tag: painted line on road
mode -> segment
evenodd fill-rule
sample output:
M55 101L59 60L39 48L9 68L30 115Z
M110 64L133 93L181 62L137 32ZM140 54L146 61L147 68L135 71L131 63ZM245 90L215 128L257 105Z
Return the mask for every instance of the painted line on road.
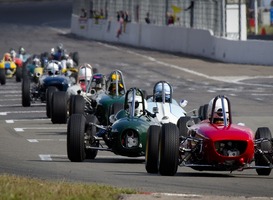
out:
M4 105L0 105L0 107L9 107L22 106L22 104L8 104L10 105L6 104ZM35 104L35 106L43 106L46 104ZM4 100L7 101L11 101L9 100Z
M98 155L97 157L96 155L96 159L104 159L102 158L109 159L125 159L132 160L130 159L138 160L142 160L146 158L144 156L140 157L128 157L115 155L111 156L102 156ZM51 157L67 158L67 155L55 154L39 154L40 159L44 161L51 161L54 159Z
M66 142L66 139L27 139L27 141L29 141L31 143L37 143L41 141L41 142L46 141L55 141L62 142Z
M273 76L211 76L186 68L168 63L160 61L150 56L143 55L130 50L126 50L127 53L145 58L150 61L168 67L179 70L185 72L201 77L212 80L216 80L217 81L230 83L246 85L260 86L269 87L273 87L272 85L260 84L256 84L240 82L240 81L252 79L267 78L273 78ZM118 47L115 47L111 45L98 42L98 44L99 44L106 47L119 50L121 51L122 49Z
M19 99L0 99L0 101L18 101L22 99L17 98Z
M23 128L15 128L13 129L17 132L24 132L24 130L65 130L68 128L66 127L25 127Z
M47 111L8 111L6 112L0 112L0 115L4 116L2 115L13 114L18 114L33 113L44 113Z
M47 118L45 119L15 119L5 120L7 124L8 122L8 124L11 123L19 122L26 121L48 121L51 119Z

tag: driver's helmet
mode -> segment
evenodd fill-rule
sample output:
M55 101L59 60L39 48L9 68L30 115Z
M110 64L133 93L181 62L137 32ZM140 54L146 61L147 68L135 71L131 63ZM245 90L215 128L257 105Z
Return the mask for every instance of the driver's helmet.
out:
M95 89L97 91L103 89L103 88L105 84L105 75L98 73L97 73L93 75L91 85L91 89Z
M155 102L163 102L163 91L165 94L165 102L169 102L170 104L171 100L171 88L169 84L166 83L162 84L161 82L159 83L155 86L154 94Z
M20 47L19 48L18 53L22 55L23 55L27 52L25 50L22 46Z
M69 69L73 68L74 64L73 66L73 60L71 59L67 59L66 62L66 68Z
M134 116L139 116L143 114L144 112L143 104L142 99L142 97L137 95L135 97L135 109ZM132 106L133 97L129 97L128 102L129 113L131 113L131 110L134 109L130 106ZM144 98L144 104L148 104L147 103ZM146 107L148 106L146 105L145 105Z
M36 67L40 67L41 66L41 62L39 58L37 57L35 57L32 62L32 64Z
M80 67L79 71L78 72L78 81L80 84L81 88L85 91L89 80L91 79L92 75L92 69L91 65L87 64L83 65L85 66Z
M59 65L55 62L52 62L48 63L48 64L46 68L46 70L48 74L48 75L52 76L50 75L58 75L59 73Z
M61 43L59 43L56 48L57 50L57 52L62 52L63 50L63 44Z
M11 54L9 53L5 53L4 56L4 61L11 61Z
M16 51L13 49L11 49L10 54L12 59L16 58Z
M223 107L226 114L226 118L228 122L229 120L229 108L228 104L227 99L223 98L223 106L222 103L222 99L220 98L218 98L215 103L215 105L213 113L213 123L217 124L221 124L224 123L223 109ZM212 119L211 118L213 103L215 98L211 99L208 105L208 119Z
M115 94L116 93L116 89L117 89L116 83L118 83L118 90L120 95L124 90L124 87L121 80L121 75L117 73L113 73L111 76L109 82L110 80L110 84L109 91L111 94Z

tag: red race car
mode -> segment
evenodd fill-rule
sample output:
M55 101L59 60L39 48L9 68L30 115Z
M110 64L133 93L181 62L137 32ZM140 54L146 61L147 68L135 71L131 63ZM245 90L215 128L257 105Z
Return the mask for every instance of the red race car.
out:
M262 127L258 128L255 134L251 129L245 126L232 123L231 108L229 99L225 96L217 96L209 102L210 103L200 107L205 108L207 118L195 124L192 116L181 117L177 124L167 123L169 124L163 124L161 128L155 126L151 126L148 131L147 138L145 166L148 173L159 173L166 176L171 176L175 175L179 166L189 167L195 170L204 171L202 170L217 171L241 171L247 169L256 169L257 175L270 175L272 169L273 151L273 142L270 130L266 127Z

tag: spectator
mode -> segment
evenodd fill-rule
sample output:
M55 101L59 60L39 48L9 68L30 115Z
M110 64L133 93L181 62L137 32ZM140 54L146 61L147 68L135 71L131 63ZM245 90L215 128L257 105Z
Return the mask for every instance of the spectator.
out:
M149 12L148 11L145 18L145 22L148 24L150 24Z
M80 18L87 18L87 13L85 9L83 8L82 7L81 12Z
M117 31L117 36L115 37L119 38L119 37L122 33L123 28L124 18L123 19L124 15L122 11L120 11L121 13L119 19L119 27Z

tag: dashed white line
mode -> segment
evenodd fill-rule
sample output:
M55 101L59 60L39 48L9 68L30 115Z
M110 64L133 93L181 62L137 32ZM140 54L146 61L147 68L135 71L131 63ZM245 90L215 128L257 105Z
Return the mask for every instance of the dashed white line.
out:
M66 127L25 127L23 128L15 128L13 129L17 132L24 132L24 130L65 130L68 128Z

